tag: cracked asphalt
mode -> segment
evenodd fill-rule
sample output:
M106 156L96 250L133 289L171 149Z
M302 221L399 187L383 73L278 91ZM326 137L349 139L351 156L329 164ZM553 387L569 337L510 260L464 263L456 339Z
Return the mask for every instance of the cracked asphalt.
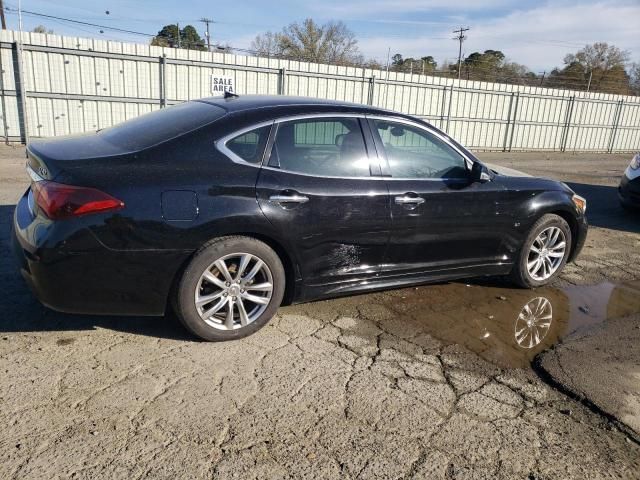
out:
M0 148L0 308L0 478L236 478L241 479L330 478L640 478L640 445L613 421L552 387L527 365L550 344L523 353L512 344L513 319L531 292L512 289L498 280L418 287L281 308L276 318L255 335L240 341L214 344L195 341L171 315L164 318L98 317L58 314L38 305L22 282L9 255L9 227L12 208L27 182L22 169L23 150ZM480 157L537 174L541 172L590 188L590 208L602 196L584 254L553 287L543 291L563 318L547 337L554 344L574 318L568 303L563 303L572 285L589 285L603 280L626 281L640 278L640 222L619 212L608 195L627 162L627 156L602 156L590 163L594 172L576 175L576 166L587 161L568 154L530 156L526 154L486 155Z

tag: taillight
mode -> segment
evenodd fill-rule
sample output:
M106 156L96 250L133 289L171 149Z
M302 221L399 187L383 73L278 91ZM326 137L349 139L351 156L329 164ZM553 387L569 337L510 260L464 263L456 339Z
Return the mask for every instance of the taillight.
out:
M68 185L45 180L31 183L36 203L45 215L51 219L56 220L120 209L124 207L125 203L97 189Z

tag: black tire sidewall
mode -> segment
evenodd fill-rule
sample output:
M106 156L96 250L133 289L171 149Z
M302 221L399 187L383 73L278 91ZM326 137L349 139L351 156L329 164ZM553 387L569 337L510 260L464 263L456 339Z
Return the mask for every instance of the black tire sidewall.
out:
M237 237L224 237L208 243L199 250L186 268L178 285L175 304L177 316L186 328L199 338L210 341L218 341L233 340L245 337L254 333L265 325L275 314L282 301L284 294L286 279L284 269L281 261L277 254L267 245L253 238L235 236ZM210 326L203 321L197 311L194 300L194 292L201 275L212 263L223 256L239 252L252 254L260 258L270 269L273 279L273 290L271 300L264 312L253 322L245 327L230 331L220 330Z
M522 246L517 267L514 273L515 281L521 286L527 288L534 288L543 286L548 284L556 278L562 271L566 264L572 248L572 232L567 222L560 216L553 214L546 214L539 218L535 223L530 230L528 235ZM560 228L565 235L566 248L564 256L559 267L548 279L541 281L536 280L531 277L528 271L527 265L530 248L537 236L545 229L554 226Z

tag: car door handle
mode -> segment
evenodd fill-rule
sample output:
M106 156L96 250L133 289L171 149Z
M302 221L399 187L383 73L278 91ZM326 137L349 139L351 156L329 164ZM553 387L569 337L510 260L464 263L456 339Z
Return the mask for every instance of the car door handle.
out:
M424 198L420 197L416 197L405 195L403 196L399 196L395 197L395 203L399 205L417 205L421 204L425 202Z
M302 195L293 194L289 195L274 195L268 198L270 201L276 203L297 203L302 204L308 202L309 198Z

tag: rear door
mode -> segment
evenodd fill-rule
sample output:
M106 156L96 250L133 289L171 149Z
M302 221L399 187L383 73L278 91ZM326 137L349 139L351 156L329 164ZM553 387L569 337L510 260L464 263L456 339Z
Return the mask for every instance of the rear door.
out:
M318 115L277 122L267 164L262 167L257 184L257 197L264 214L273 225L290 239L300 266L303 282L308 285L336 284L336 290L342 284L361 281L374 275L379 271L389 237L390 215L387 186L379 174L379 166L376 154L367 149L367 143L372 144L370 131L362 128L365 121L364 117L337 115ZM370 141L365 143L365 134L369 136Z
M421 274L432 272L442 272L499 263L503 254L502 245L511 223L510 217L501 214L506 192L498 182L470 183L470 163L461 153L436 132L421 125L399 119L371 118L370 125L377 145L384 158L383 169L390 194L390 205L392 217L392 231L385 263L386 274Z

